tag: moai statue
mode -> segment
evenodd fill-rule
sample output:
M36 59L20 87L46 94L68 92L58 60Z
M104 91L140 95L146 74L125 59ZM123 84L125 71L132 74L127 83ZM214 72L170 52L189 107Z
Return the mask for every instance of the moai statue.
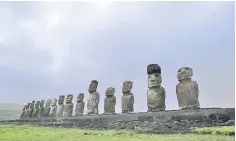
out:
M74 105L72 101L73 101L73 96L74 95L71 94L67 95L65 103L65 107L63 113L63 117L68 117L72 116L73 112Z
M112 87L108 87L110 88L107 88L106 93L105 92L106 97L104 101L104 113L107 114L114 114L115 112L116 101L116 97L114 96L115 90L116 89Z
M75 116L83 115L85 102L83 101L84 99L84 93L80 93L77 98L77 102L75 110Z
M31 103L27 103L28 107L26 110L25 117L25 118L29 118L30 108Z
M132 92L131 94L132 85L133 87L133 82L131 81L126 81L123 83L122 92L123 93L122 100L122 113L132 113L134 110L133 106L134 102L134 96Z
M39 113L39 117L43 117L44 111L44 106L45 100L41 100L40 102L40 106L39 110L40 108Z
M32 115L33 118L39 118L40 114L40 101L37 101L35 104L35 105Z
M43 117L49 117L49 115L51 107L50 108L51 99L48 99L45 104Z
M52 99L50 104L50 108L49 117L56 117L57 107L57 99Z
M98 106L100 99L100 94L97 92L98 82L97 80L92 80L89 86L88 92L89 90L89 95L87 103L87 114L89 115L93 114L97 114L99 113Z
M25 105L24 106L24 107L22 111L22 114L20 115L20 119L23 119L27 117L27 110L29 109L30 103L29 103Z
M193 73L192 68L188 67L183 67L179 69L177 73L177 77L179 82L176 86L176 92L179 105L180 109L196 109L200 108L200 104L198 99L199 93L198 85L196 81L192 81L191 78L193 75Z
M27 116L28 118L32 118L33 116L33 112L35 104L35 101L32 101L30 104L29 110L27 112Z
M161 86L162 81L161 74L155 73L154 74L150 74L148 77L148 85L147 98L148 112L156 112L165 110L166 106L165 105L165 97L166 97L165 93L165 89L162 87Z
M65 95L60 95L58 100L58 104L57 108L56 117L63 117L64 105Z

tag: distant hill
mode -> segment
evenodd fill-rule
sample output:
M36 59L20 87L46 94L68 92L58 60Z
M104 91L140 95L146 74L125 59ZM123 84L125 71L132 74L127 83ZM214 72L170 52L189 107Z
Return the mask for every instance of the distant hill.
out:
M12 103L0 103L0 120L8 120L15 119L19 118L20 115L23 107L23 105Z

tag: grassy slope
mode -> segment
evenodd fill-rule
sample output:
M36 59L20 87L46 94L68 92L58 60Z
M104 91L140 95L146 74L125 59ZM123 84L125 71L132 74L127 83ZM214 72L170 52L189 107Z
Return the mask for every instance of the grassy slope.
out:
M0 103L0 120L4 120L15 119L19 117L21 113L21 111L23 107L23 105L12 103Z
M126 130L114 131L110 130L110 131L85 130L75 129L57 128L43 127L35 127L28 125L18 125L20 126L12 125L0 125L0 141L158 141L213 141L234 141L234 136L228 136L206 135L195 135L191 134L185 135L152 135L138 134L133 131L124 131Z

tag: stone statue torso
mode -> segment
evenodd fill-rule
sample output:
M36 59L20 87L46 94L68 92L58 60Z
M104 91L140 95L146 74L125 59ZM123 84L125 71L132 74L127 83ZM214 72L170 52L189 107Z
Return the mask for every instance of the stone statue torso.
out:
M184 81L182 82L177 84L176 89L177 97L179 105L181 108L194 107L199 107L200 105L198 99L199 90L198 92L198 86L197 82L193 81Z
M68 117L72 116L73 112L74 104L72 103L68 103L70 104L66 104L64 108L63 115L63 117Z
M130 94L126 94L124 95L123 93L122 100L122 113L131 112L135 111L134 110L133 105L134 101L134 97L132 93L128 93Z
M77 102L75 110L75 115L83 115L84 107L85 104L84 101L80 101L82 102Z
M162 87L152 87L154 88L149 88L149 90L147 92L147 99L148 109L149 107L152 112L154 109L158 111L159 110L164 110L166 106L165 105L165 89Z
M44 112L43 116L45 117L49 117L49 115L51 107L45 107L44 110Z
M32 117L34 118L38 118L40 115L40 109L38 108L34 108L33 110Z
M115 113L116 98L115 96L108 96L110 97L106 97L104 101L104 113Z
M58 105L57 107L56 116L59 117L63 117L64 105L63 103L62 105Z
M56 106L51 106L50 108L49 117L55 117L56 115L57 110L57 106L55 105Z
M87 105L87 110L88 114L98 114L98 104L100 100L100 96L98 92L93 92L89 94Z

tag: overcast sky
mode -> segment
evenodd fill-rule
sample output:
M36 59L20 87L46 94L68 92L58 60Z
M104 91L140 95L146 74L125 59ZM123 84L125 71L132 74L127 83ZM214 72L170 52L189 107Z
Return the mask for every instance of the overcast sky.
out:
M199 95L201 107L235 107L234 78L234 2L109 2L20 2L0 2L0 96L0 102L13 102L22 104L34 100L57 98L61 94L74 94L74 103L78 93L85 92L85 101L87 101L88 89L91 79L99 80L98 92L101 94L99 108L102 113L106 88L115 86L117 101L116 111L121 113L122 82L129 79L134 82L132 91L135 97L134 111L139 112L147 110L146 102L147 78L146 66L151 63L158 63L162 68L163 86L166 90L166 109L178 109L178 104L175 89L178 82L176 77L178 68L185 66L193 67L193 80L198 82L200 94Z

